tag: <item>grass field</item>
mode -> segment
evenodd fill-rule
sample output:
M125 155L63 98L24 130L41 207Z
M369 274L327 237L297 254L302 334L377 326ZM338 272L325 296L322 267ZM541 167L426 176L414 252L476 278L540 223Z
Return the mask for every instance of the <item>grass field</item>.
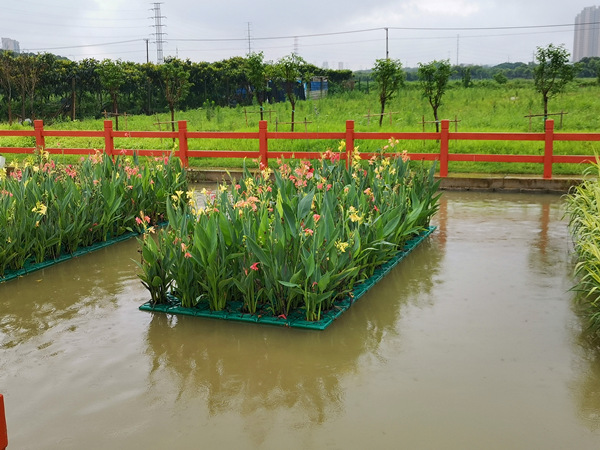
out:
M540 116L530 119L524 116L542 113L541 96L535 92L531 81L517 80L500 85L494 82L483 82L467 89L455 83L445 94L439 116L444 119L457 120L457 131L523 132L543 132L543 120ZM409 83L385 109L395 113L384 118L383 125L379 128L377 116L366 117L379 112L378 94L373 90L369 93L349 92L321 99L298 102L296 109L296 121L308 124L296 124L296 131L325 132L344 132L346 120L355 120L355 131L412 132L423 131L423 117L427 122L433 119L430 105L422 97L417 84ZM571 85L566 92L550 100L550 113L564 113L560 129L560 116L554 116L556 132L595 132L600 130L600 87L589 81L580 81ZM198 109L178 112L175 120L187 120L189 131L258 131L258 107L238 107L231 108ZM449 152L473 153L543 154L543 142L519 142L453 141ZM542 173L542 166L535 164L482 163L455 163L450 163L450 172L515 173ZM130 116L120 119L120 130L167 130L170 125L162 123L170 120L168 113L150 116ZM257 141L205 139L190 141L190 149L227 150L258 150ZM337 141L270 141L268 150L307 151L323 151L328 148L337 148ZM265 115L269 123L269 131L289 131L289 126L279 122L290 122L290 103L277 103L264 108L272 112ZM172 139L144 139L123 138L115 140L115 148L143 149L147 148L169 150L173 148ZM555 143L555 154L594 154L600 152L599 142ZM63 138L46 138L47 147L72 147L103 148L103 139ZM82 121L58 121L44 126L51 129L103 130L103 119ZM237 159L206 159L191 158L190 165L200 167L240 167L243 161ZM402 141L399 148L411 152L438 152L440 146L434 141ZM0 141L2 147L35 146L33 137L2 137ZM577 174L582 172L583 167L572 165L554 165L554 174ZM384 141L356 141L362 151L375 151L386 145ZM425 131L435 131L434 123L425 124ZM10 163L16 156L5 153L6 160ZM0 129L9 129L8 124L2 124ZM13 125L12 129L20 129L22 125ZM451 122L451 132L456 128Z

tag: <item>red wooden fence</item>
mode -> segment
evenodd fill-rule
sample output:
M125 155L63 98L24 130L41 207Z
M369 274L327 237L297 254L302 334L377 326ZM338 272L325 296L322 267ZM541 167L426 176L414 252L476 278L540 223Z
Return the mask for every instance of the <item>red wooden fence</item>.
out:
M379 132L357 132L354 128L354 121L347 121L345 132L272 132L267 130L267 121L260 121L258 132L206 132L188 131L186 121L178 121L178 131L115 131L110 120L104 121L104 131L60 130L45 130L42 120L35 120L33 130L0 130L0 136L35 136L36 148L42 148L52 154L70 154L79 155L94 154L96 150L91 148L48 148L45 144L45 137L95 137L104 139L104 151L110 155L121 154L132 155L134 151L141 156L162 156L170 152L163 150L145 150L115 149L114 138L165 138L178 140L178 148L176 154L187 168L189 157L232 158L258 158L263 166L267 167L269 158L297 158L308 159L321 157L321 152L275 151L268 151L269 141L280 139L295 140L346 140L346 154L341 156L348 162L356 140L387 140L391 137L401 140L439 141L439 153L408 153L409 157L414 160L440 160L440 177L448 177L448 163L452 161L543 163L543 178L551 179L553 163L584 163L595 162L595 157L588 155L557 155L553 154L554 142L561 141L600 141L600 133L554 133L554 120L546 120L544 133L461 132L449 132L449 120L441 120L441 132L403 132L399 133ZM450 142L455 140L474 141L537 141L544 142L544 155L537 155L482 154L450 153ZM258 141L258 151L210 150L189 150L189 139L241 139ZM0 153L32 153L35 148L29 147L0 147ZM361 158L369 160L375 153L361 152Z
M3 395L0 393L0 450L4 450L8 445L8 439L7 428L6 424L5 411Z

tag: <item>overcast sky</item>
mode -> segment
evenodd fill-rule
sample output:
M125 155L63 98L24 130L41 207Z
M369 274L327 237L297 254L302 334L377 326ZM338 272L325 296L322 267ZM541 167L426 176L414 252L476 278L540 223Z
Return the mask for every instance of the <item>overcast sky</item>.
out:
M260 0L248 1L234 0L191 2L187 0L163 0L160 4L164 36L163 55L198 61L216 61L253 52L264 51L265 59L274 61L295 51L310 63L331 68L367 69L372 67L375 60L386 56L386 27L388 31L389 57L401 60L404 67L413 67L437 59L449 59L452 64L498 64L504 62L531 62L537 46L562 45L572 54L575 16L586 6L593 6L588 1L572 0L325 0L311 2ZM138 62L146 62L146 39L149 39L149 61L157 62L154 3L140 0L29 0L21 2L4 0L0 10L0 37L18 40L22 51L55 53L76 60L91 57L100 60L107 58Z

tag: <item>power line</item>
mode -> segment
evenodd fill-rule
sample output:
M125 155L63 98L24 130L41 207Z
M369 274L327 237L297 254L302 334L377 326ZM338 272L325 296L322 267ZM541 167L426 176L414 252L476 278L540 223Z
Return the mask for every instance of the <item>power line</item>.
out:
M551 28L580 26L585 25L599 25L600 22L588 22L577 24L573 23L565 24L539 25L515 26L479 27L382 27L363 29L320 33L276 36L260 37L253 37L253 40L265 40L288 39L318 37L358 33L377 31L385 31L386 29L416 31L469 31L492 30L523 29ZM245 40L248 38L187 38L185 39L170 39L176 41L204 42L235 41Z
M145 40L142 38L137 38L135 39L120 41L91 44L76 45L57 47L35 48L28 49L28 51L37 51L56 50L60 50L76 48L93 47L122 44L141 41Z

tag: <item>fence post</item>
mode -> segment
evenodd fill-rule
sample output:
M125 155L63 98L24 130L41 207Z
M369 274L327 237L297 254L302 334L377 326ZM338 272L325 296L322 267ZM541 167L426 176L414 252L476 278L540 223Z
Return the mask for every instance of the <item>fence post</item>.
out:
M259 120L259 154L260 166L261 170L268 168L268 150L267 127L267 120Z
M178 129L179 151L179 156L183 167L188 168L188 151L187 126L187 121L181 119L178 123Z
M346 167L347 169L351 166L352 157L354 149L354 125L355 125L353 120L346 120L346 131L345 135L346 149Z
M45 148L45 139L43 131L43 120L34 120L35 142L36 140L36 150L44 150Z
M114 158L114 140L112 132L113 132L113 124L112 120L104 120L104 127L105 149L105 153L110 156Z
M552 179L553 150L553 146L554 122L551 118L545 121L545 137L544 156L544 160L543 179Z
M449 142L449 119L445 119L441 121L440 144L440 177L447 177L448 173L448 164Z
M8 438L6 422L5 415L4 400L2 394L0 394L0 450L4 450L8 445Z

